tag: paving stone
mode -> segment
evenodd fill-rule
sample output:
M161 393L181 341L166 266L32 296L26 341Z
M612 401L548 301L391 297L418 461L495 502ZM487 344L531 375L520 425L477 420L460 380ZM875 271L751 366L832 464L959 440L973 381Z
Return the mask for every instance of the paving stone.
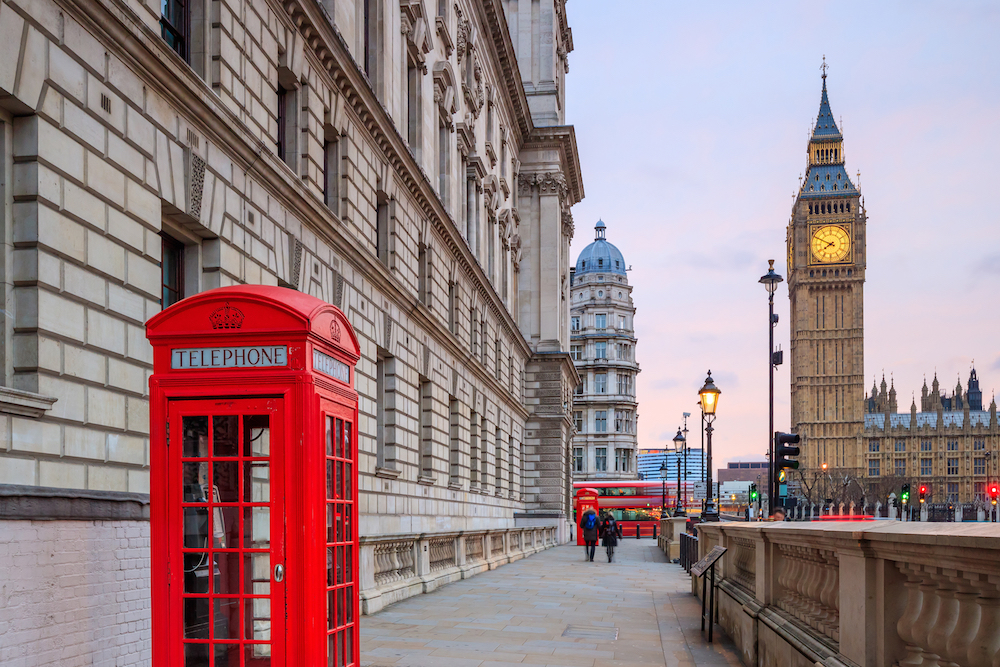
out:
M516 665L539 665L577 667L685 667L691 665L741 665L737 650L717 626L713 645L706 642L700 630L700 602L690 592L689 578L678 565L668 563L651 540L625 541L618 549L614 563L582 561L579 547L563 545L474 578L447 585L429 594L405 600L361 620L363 666L506 667Z

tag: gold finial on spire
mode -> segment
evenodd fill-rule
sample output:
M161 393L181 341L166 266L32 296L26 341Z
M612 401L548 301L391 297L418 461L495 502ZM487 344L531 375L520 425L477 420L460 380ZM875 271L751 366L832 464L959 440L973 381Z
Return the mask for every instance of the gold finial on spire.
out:
M826 62L825 57L825 53L823 56L823 62L820 68L822 71L822 78L824 79L824 83L827 76L827 70L829 66Z

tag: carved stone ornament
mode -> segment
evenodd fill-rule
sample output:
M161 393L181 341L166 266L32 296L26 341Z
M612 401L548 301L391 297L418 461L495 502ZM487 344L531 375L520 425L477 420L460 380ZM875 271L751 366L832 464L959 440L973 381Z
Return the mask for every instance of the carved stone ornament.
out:
M457 3L454 8L456 13L457 21L456 48L457 60L460 65L469 49L471 35L471 24L464 16Z
M330 335L331 339L338 343L342 342L341 341L341 337L342 333L340 324L336 318L334 318L331 323L330 330Z
M188 214L196 220L200 219L202 205L206 164L202 158L188 148L190 157L189 170L189 206Z
M225 305L212 312L209 318L213 329L238 329L242 327L244 319L244 314L237 308L233 307L227 302Z

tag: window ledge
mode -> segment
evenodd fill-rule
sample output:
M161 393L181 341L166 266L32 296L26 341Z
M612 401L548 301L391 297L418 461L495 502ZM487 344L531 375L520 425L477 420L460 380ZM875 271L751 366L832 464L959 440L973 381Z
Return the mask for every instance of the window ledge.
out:
M0 413L12 414L36 418L43 416L57 400L57 398L45 396L31 392L0 386Z
M399 477L401 473L401 470L394 468L380 467L376 467L375 473L377 477L385 478L390 479L395 479Z
M448 488L450 490L459 491L463 491L462 486L460 482L451 482L453 483L449 483Z
M425 485L434 485L437 478L433 475L428 475L420 474L417 480L418 484Z

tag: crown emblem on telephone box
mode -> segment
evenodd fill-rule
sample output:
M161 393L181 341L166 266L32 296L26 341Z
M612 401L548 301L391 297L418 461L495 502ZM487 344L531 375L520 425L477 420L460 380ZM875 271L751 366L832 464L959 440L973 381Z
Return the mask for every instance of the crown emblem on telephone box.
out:
M244 315L239 309L230 306L228 302L223 306L211 313L210 318L213 329L238 329L242 327Z

